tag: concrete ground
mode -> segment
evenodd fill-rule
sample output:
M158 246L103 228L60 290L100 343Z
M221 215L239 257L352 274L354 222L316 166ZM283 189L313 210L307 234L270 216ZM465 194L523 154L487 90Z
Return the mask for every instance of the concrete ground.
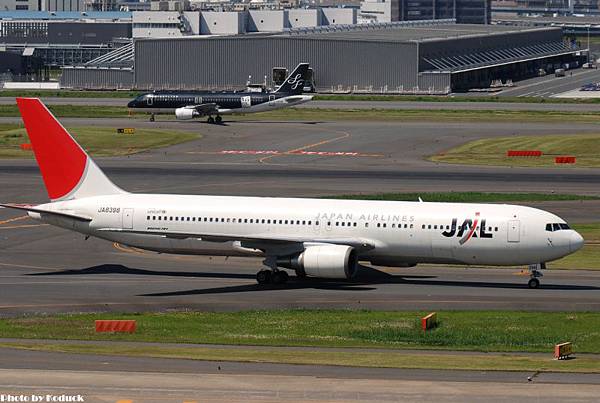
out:
M191 402L381 402L393 401L414 402L463 401L474 402L529 402L533 400L548 402L594 402L600 390L600 378L596 375L522 372L413 370L253 363L217 362L152 358L141 358L40 352L0 349L3 358L0 364L0 395L82 395L86 402L158 402L162 403Z

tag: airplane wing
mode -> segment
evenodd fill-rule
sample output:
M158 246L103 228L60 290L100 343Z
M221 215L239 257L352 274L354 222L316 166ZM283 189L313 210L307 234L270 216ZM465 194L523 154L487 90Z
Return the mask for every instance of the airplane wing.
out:
M92 218L84 215L76 214L68 212L60 211L53 211L39 208L33 205L23 204L0 204L0 207L2 207L20 210L42 214L52 215L62 217L88 222L92 221Z
M215 103L206 103L202 104L185 106L184 108L187 109L191 109L195 111L198 115L199 116L203 116L207 115L216 114L218 113L218 105Z
M337 238L317 237L271 236L262 234L252 235L209 233L192 233L156 231L142 231L118 228L106 228L99 231L154 235L168 238L179 239L197 238L209 242L240 242L241 246L252 249L258 249L266 252L270 251L278 255L285 255L290 254L304 250L304 243L323 243L352 246L360 252L370 250L376 248L376 242L372 240L363 238Z

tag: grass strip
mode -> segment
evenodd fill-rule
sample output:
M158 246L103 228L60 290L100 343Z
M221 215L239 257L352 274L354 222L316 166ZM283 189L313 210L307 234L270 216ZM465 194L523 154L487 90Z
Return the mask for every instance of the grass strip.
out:
M276 310L272 311L146 313L140 314L82 314L20 317L0 320L0 338L15 338L70 340L108 340L186 343L276 346L353 347L373 347L395 349L426 349L463 350L487 352L551 352L556 342L571 341L576 352L600 353L600 313L534 312L504 311L458 311L438 312L440 327L426 333L421 330L419 320L426 312L331 310ZM117 334L95 333L94 321L98 319L135 319L138 323L138 331L134 334Z
M600 115L594 112L527 111L485 110L437 110L409 109L405 110L383 109L351 109L307 108L288 108L273 111L244 115L236 115L228 116L227 120L233 121L242 120L254 120L258 121L273 120L293 121L298 120L343 120L420 121L424 119L434 119L440 121L487 121L558 122L593 123L600 122ZM61 105L52 105L48 108L58 117L87 118L104 118L125 117L129 116L128 108L115 106ZM16 105L0 105L0 117L15 117L19 116ZM137 118L146 119L148 114L139 112L132 115ZM158 119L165 120L172 120L176 118L171 115L163 115Z
M593 104L600 103L600 99L575 99L553 98L527 97L503 97L491 95L489 96L467 96L463 95L441 96L419 95L379 95L357 94L315 94L314 100L349 101L367 101L422 102L470 102L477 103L481 102L492 103L521 103L562 104L566 103L573 104ZM0 97L52 97L75 98L133 98L145 92L143 91L114 91L110 90L98 91L60 90L1 90Z
M420 197L423 201L430 202L450 202L473 203L491 203L496 202L500 203L511 202L528 202L553 201L599 200L600 197L583 195L543 193L504 193L482 192L424 192L422 193L392 193L370 194L339 195L323 197L330 199L350 199L369 200L392 201L418 201Z
M478 103L482 102L489 103L519 103L542 104L596 104L600 103L600 98L582 98L578 99L560 98L523 97L495 96L460 96L462 95L442 96L414 95L369 95L363 94L359 95L347 94L318 94L312 99L327 101L382 101L405 102L435 102L444 103L465 102Z
M532 167L600 167L600 133L597 134L555 135L533 136L517 136L493 138L475 140L430 157L430 161L457 164ZM507 157L507 150L539 150L543 152L542 157ZM560 155L568 155L577 157L576 164L555 164L554 158Z
M367 120L394 121L398 120L405 121L421 121L425 119L434 119L438 121L454 121L467 122L480 121L485 122L496 121L500 122L504 121L535 122L556 122L593 123L600 122L600 115L595 112L538 111L524 110L515 111L499 110L455 110L451 109L443 110L409 109L404 110L394 109L350 109L308 108L290 108L248 115L237 115L227 119L234 120L266 120L270 119L283 120Z
M48 109L56 116L60 118L66 117L73 118L105 118L128 117L129 113L127 107L111 106L77 105L47 105ZM0 117L19 117L20 115L17 105L0 105Z
M320 351L306 351L275 349L238 349L216 348L180 348L153 346L147 346L100 345L0 343L0 347L14 348L27 350L124 356L186 359L216 361L224 361L318 365L391 368L465 370L551 372L567 372L600 373L600 360L593 357L579 356L575 359L558 361L553 359L551 353L547 356L530 356L503 354L451 354L388 352L366 352L358 350L353 352L318 350Z
M113 156L133 154L151 149L160 148L199 138L198 134L191 132L141 128L136 130L134 134L118 134L116 128L98 127L73 127L68 129L82 146L86 150L93 156ZM19 145L29 142L25 129L17 125L0 125L0 158L33 158L33 152L22 150Z
M0 97L9 97L13 98L18 97L49 97L72 98L135 98L143 92L138 91L114 91L112 90L96 91L59 90L0 90Z

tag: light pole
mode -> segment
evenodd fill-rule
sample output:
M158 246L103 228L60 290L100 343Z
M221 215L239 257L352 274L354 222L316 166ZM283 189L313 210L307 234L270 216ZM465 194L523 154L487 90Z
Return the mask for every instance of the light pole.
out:
M587 29L587 59L588 67L590 67L590 30L591 24L588 24Z

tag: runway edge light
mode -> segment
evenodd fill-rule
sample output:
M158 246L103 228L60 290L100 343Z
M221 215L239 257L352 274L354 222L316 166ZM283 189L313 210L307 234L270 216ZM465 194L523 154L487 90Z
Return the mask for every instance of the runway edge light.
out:
M421 325L422 329L424 332L431 329L435 328L437 325L437 313L433 312L422 318L421 319Z

